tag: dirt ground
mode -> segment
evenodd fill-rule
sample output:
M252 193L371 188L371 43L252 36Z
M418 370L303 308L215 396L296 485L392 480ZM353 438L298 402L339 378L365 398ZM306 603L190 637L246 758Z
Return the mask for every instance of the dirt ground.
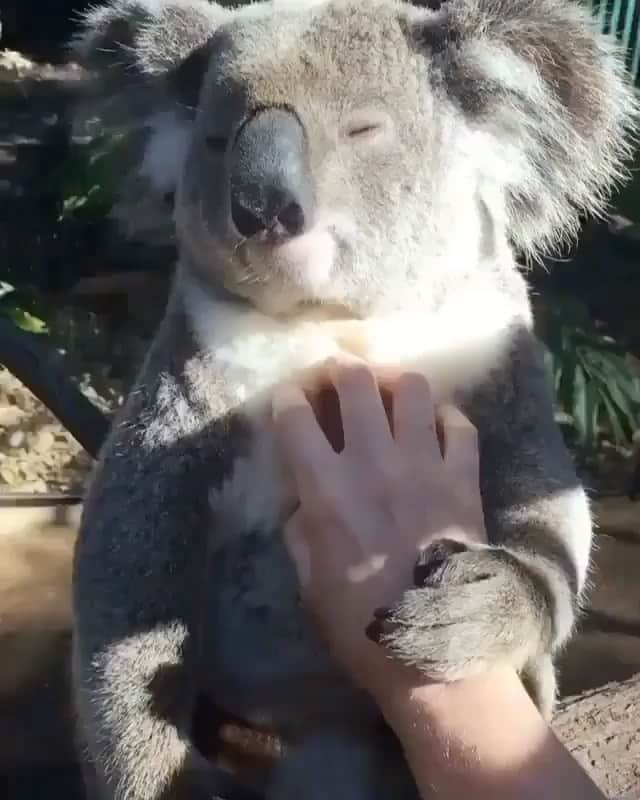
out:
M590 606L581 623L579 632L564 655L561 671L561 686L564 694L574 694L601 686L611 681L623 680L640 672L640 503L633 503L622 497L610 497L594 502L594 510L598 527L593 558ZM640 741L638 747L638 759L640 763Z
M40 401L7 371L0 367L0 493L11 491L36 493L82 491L93 464L92 459ZM89 385L85 385L83 392L104 411L108 413L120 403L120 397L102 397Z

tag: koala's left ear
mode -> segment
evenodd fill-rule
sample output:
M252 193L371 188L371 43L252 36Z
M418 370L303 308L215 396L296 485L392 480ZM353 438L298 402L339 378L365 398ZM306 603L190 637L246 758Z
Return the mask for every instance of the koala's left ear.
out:
M481 132L484 149L481 168L504 186L506 209L513 243L526 254L535 256L578 230L582 213L600 214L617 182L625 175L624 162L632 153L639 117L639 103L625 73L621 49L613 38L600 34L585 4L568 0L446 0L442 2L417 2L407 9L408 35L414 48L429 59L433 91L456 108L472 130Z

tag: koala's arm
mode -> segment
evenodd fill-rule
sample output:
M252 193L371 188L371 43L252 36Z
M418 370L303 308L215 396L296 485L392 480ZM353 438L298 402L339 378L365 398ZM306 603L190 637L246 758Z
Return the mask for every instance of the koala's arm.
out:
M463 399L462 407L479 432L481 488L489 546L468 547L452 542L436 543L422 555L415 569L416 588L408 591L398 604L390 608L381 626L381 640L406 662L416 665L435 678L453 680L498 662L512 664L523 676L536 702L546 714L550 713L556 691L551 656L572 631L588 567L592 533L588 503L554 418L552 398L538 344L531 333L523 327L515 333L509 359L489 376L486 382Z
M197 687L200 628L212 523L208 508L207 489L221 479L231 464L241 435L234 431L234 419L213 419L197 391L198 375L202 376L197 354L187 358L176 350L180 336L165 323L139 380L106 445L87 496L74 560L73 583L74 692L79 728L79 742L89 759L85 774L92 777L100 797L131 800L205 799L250 797L197 753L191 741L191 726Z
M381 640L407 662L417 665L434 677L451 681L498 661L517 667L541 709L549 715L556 688L551 656L571 633L587 573L592 533L589 507L554 419L551 394L533 335L524 328L514 332L511 356L487 378L485 384L463 398L463 407L480 432L481 484L490 547L467 548L451 542L436 545L423 555L415 570L416 584L381 621ZM624 173L623 164L633 151L640 108L624 71L622 53L610 37L599 35L584 4L560 0L449 0L436 11L415 10L422 43L430 51L433 80L475 131L484 131L483 171L502 186L509 239L529 259L553 248L562 240L578 232L582 213L601 213L608 195Z

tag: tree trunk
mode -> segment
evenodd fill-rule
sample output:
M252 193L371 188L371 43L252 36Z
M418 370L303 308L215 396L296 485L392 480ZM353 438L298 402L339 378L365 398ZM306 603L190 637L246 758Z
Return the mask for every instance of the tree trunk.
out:
M638 800L640 796L640 673L626 681L610 684L574 697L566 698L560 703L554 719L553 726L555 733L610 800Z

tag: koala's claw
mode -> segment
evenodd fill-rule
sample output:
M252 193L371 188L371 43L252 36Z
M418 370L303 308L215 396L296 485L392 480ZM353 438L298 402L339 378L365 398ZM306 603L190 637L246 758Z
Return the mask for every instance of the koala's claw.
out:
M547 603L523 565L510 553L500 548L467 545L449 540L442 540L429 547L420 555L414 571L416 588L409 589L397 603L388 608L377 609L366 631L368 638L386 647L399 659L421 669L430 677L441 680L455 680L498 662L511 664L520 669L528 659L544 648L543 635L548 626Z
M381 644L381 637L391 631L387 623L391 613L391 609L387 607L380 607L375 610L373 614L374 618L365 629L365 634L369 639L377 644Z
M455 580L455 577L447 567L452 556L469 551L468 546L458 540L441 539L421 550L413 570L413 578L415 587L439 587L447 580ZM394 633L398 625L393 621L393 607L381 607L374 610L373 619L366 628L365 632L368 638L376 643L380 644L383 637L387 637ZM478 575L474 580L481 580L489 577L489 575Z
M413 577L415 586L436 585L442 582L443 576L443 568L452 554L465 552L468 548L465 544L459 541L447 539L440 539L421 551L414 568Z

